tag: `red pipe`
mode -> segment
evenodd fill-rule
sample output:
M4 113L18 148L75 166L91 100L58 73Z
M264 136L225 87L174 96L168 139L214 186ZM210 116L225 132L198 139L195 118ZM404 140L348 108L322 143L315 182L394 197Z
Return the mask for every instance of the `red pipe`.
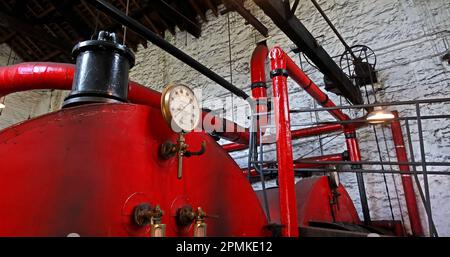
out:
M254 50L251 59L250 67L251 75L251 85L252 95L256 102L256 113L267 113L267 104L265 101L267 98L266 71L265 73L266 66L266 62L268 54L268 50L267 46L265 42L258 44ZM263 126L267 124L267 115L258 116L258 126Z
M10 66L0 67L0 97L13 93L30 90L45 89L71 90L74 73L76 65L61 63L29 62L31 63L22 63ZM145 87L135 82L129 82L129 98L130 102L157 107L159 108L160 104L160 93Z
M416 199L416 195L414 190L412 178L411 178L410 174L402 174L401 176L404 193L412 232L414 236L422 236L424 235L419 212ZM408 162L407 153L405 147L401 126L399 120L395 119L391 123L391 127L392 135L398 162ZM409 172L409 165L399 165L399 170L405 172ZM394 117L397 118L399 117L397 111L393 111Z
M347 148L348 153L349 157L349 160L353 162L357 162L361 161L361 155L359 145L357 139L356 132L354 124L344 126L344 131ZM356 173L358 187L360 198L362 211L365 223L370 224L371 220L367 197L363 175L362 173ZM358 164L351 165L351 169L362 169L362 166Z
M281 48L278 48L285 56L287 64L286 68L290 77L295 81L310 95L323 107L327 108L328 107L337 107L329 98L326 94L322 92L320 88L304 73L287 54L285 54ZM334 110L328 110L329 113L337 119L341 121L349 120L349 117L340 110L336 109Z
M10 66L0 67L0 97L13 93L30 90L45 89L71 90L74 73L75 69L75 65L62 63L34 62L22 63ZM218 127L216 135L225 139L238 143L248 143L249 135L247 130L233 122L220 118L209 116L210 122L215 128ZM128 98L130 102L160 108L160 104L161 94L154 90L150 89L135 82L130 81L129 88ZM203 119L209 113L203 112Z
M279 193L280 215L281 224L284 225L281 230L282 236L295 237L299 235L297 219L297 207L293 164L292 139L290 125L290 114L288 94L287 76L284 73L273 75L272 82L274 102L273 100L275 118L277 135L277 149L278 171ZM286 55L278 46L271 50L269 55L271 62L272 73L278 70L286 70Z
M294 168L310 168L321 167L329 165L330 164L324 164L320 162L340 162L346 160L346 158L344 158L345 153L340 153L338 154L334 154L319 156L300 159L296 159L294 162ZM308 162L306 163L301 163L303 162ZM312 162L316 162L317 163L312 163Z
M215 135L223 139L234 142L236 144L248 144L249 140L249 132L247 128L242 127L231 121L211 115L207 112L204 111L202 114L203 118L204 128L205 131L210 132ZM208 125L211 124L211 127Z
M292 139L303 138L314 136L340 131L344 128L339 124L327 124L323 125L320 125L312 127L295 130L291 131L291 133ZM245 142L240 144L236 143L234 143L226 144L222 146L226 151L231 152L236 151L243 150L248 148L248 140Z

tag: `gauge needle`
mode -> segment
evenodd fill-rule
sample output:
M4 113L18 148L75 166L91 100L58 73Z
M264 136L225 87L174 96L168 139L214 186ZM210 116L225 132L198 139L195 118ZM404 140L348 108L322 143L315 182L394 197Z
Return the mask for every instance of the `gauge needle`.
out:
M185 107L189 105L191 103L188 103L186 104L182 107L180 112L179 113L174 116L177 117L179 116L179 114L186 112Z

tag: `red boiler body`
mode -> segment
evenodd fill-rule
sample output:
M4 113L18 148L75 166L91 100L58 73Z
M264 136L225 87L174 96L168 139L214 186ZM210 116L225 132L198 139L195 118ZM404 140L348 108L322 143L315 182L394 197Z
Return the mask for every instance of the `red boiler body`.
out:
M132 221L133 208L142 203L158 204L164 212L162 223L167 225L166 236L193 236L193 225L181 228L176 225L175 216L177 209L187 204L194 208L201 207L206 213L219 216L207 219L207 236L263 236L268 234L264 229L267 221L256 195L240 169L228 154L206 133L191 133L186 136L186 142L193 151L199 150L202 140L206 141L206 154L183 159L183 179L177 179L177 157L166 160L161 159L158 152L160 145L168 140L176 141L176 136L164 122L159 109L141 105L125 104L94 104L66 109L18 124L0 132L0 204L0 236L64 236L75 232L81 236L149 236L149 227L136 227Z

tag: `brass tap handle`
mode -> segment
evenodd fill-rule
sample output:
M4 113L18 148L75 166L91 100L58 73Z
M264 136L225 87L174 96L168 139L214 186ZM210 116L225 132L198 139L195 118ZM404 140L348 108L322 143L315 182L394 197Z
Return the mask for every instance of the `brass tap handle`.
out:
M201 155L205 153L206 149L206 142L204 141L202 142L200 151L192 152L187 150L189 146L185 142L184 134L180 133L176 143L172 143L171 141L167 141L160 146L160 150L159 152L162 159L168 159L177 155L178 162L177 173L177 178L180 179L182 178L182 162L183 156L188 157Z
M180 179L182 178L182 168L183 152L181 151L179 151L178 156L178 163L177 174L177 178Z
M194 210L192 206L188 205L181 207L177 212L176 217L178 225L182 226L186 226L190 224L195 221L204 221L205 218L219 218L219 216L218 215L214 215L208 214L200 207L197 208L197 210Z
M146 203L142 203L134 208L134 214L133 216L135 224L139 226L146 226L156 222L157 223L159 223L164 213L158 204L156 207L152 207L150 204Z

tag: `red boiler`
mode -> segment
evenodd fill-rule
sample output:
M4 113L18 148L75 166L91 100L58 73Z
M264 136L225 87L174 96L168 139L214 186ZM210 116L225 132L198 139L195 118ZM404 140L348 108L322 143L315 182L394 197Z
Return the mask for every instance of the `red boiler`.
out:
M159 146L169 139L175 140L177 135L173 133L163 120L159 109L139 105L125 104L94 104L65 109L8 128L0 132L0 165L1 169L0 192L0 236L64 236L73 233L83 236L149 236L149 226L137 227L133 221L133 209L140 204L148 203L154 206L159 205L163 212L162 223L167 225L166 236L193 236L192 226L177 226L175 218L177 210L187 204L195 208L200 207L213 218L206 218L208 236L263 236L266 219L257 197L241 170L226 152L206 133L191 133L186 136L186 142L193 148L200 147L200 142L206 141L206 152L201 156L183 159L183 179L177 179L177 158L165 160L159 157Z

